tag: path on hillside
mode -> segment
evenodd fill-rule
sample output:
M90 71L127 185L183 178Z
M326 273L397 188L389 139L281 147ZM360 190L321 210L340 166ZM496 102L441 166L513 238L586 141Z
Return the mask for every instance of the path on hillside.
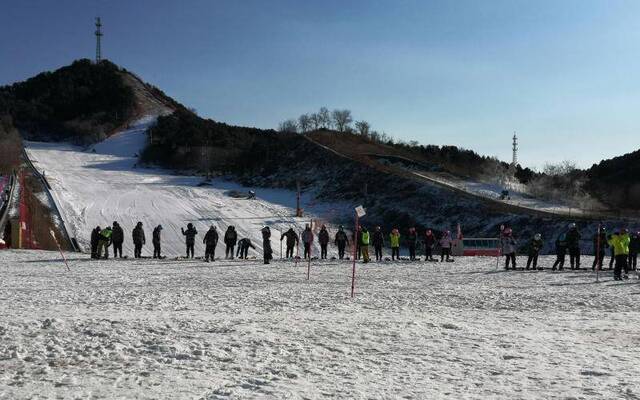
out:
M204 251L202 240L210 224L216 225L222 237L228 225L235 225L240 238L249 237L260 252L262 248L261 228L266 225L271 227L275 256L279 258L279 231L293 227L300 232L313 216L325 221L345 211L346 206L337 204L314 204L310 196L303 196L303 207L309 216L295 218L295 193L291 191L245 187L218 179L212 181L210 186L200 186L202 177L175 175L166 170L141 168L137 167L137 155L144 146L146 139L146 130L154 118L144 118L131 126L128 130L113 136L88 151L70 144L25 142L29 156L40 171L46 171L47 178L57 196L72 230L85 251L89 248L90 231L96 226L104 227L117 220L125 230L124 252L132 256L131 231L137 221L143 222L147 239L144 255L152 255L151 236L152 228L159 224L163 226L163 252L168 256L184 255L184 239L179 229L192 222L199 232L196 242L196 253L201 256ZM252 200L234 198L227 193L232 190L246 193L251 189L256 190L258 199ZM223 255L223 245L219 244L217 256Z

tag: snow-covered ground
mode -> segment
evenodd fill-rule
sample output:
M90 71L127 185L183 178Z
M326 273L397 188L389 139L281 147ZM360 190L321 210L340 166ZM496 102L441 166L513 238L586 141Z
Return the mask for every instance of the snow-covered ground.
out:
M306 268L282 261L265 267L258 261L229 261L206 264L199 261L110 260L93 262L85 255L69 254L72 270L67 273L56 252L0 251L0 399L94 398L197 399L283 398L430 399L636 399L640 397L640 341L638 301L640 285L636 279L614 284L608 271L597 284L591 271L531 272L496 270L494 258L460 258L454 264L398 263L358 265L356 298L350 299L350 262L313 263L309 282L306 278ZM552 260L544 256L540 263L548 267Z
M40 171L45 171L69 229L84 249L88 249L91 230L97 226L104 227L117 220L124 229L126 237L124 251L131 256L133 252L131 232L137 221L143 222L147 239L143 255L152 255L151 230L160 223L163 227L163 252L170 256L184 255L184 239L179 230L192 222L199 232L196 242L196 253L204 252L202 240L207 229L213 224L222 236L229 225L235 226L240 238L249 237L261 249L261 228L266 225L270 226L273 239L279 239L279 233L292 227L300 232L312 217L319 225L340 215L351 207L343 204L315 203L311 195L303 195L302 206L306 214L304 218L295 218L296 193L285 190L245 188L232 182L213 180L210 186L198 186L202 181L202 177L174 175L165 170L136 167L137 156L146 142L146 129L155 119L148 116L135 123L127 130L111 137L88 150L67 144L30 142L26 143L29 156ZM251 189L257 192L258 200L237 199L227 195L231 189L247 193ZM217 255L223 254L223 246L219 245ZM273 249L280 251L277 240Z

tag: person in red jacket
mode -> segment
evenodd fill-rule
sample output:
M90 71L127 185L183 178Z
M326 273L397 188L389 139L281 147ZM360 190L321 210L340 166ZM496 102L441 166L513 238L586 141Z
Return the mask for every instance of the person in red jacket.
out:
M433 258L433 250L436 244L436 239L431 229L428 229L425 234L424 240L425 252L425 261L437 261L437 260Z

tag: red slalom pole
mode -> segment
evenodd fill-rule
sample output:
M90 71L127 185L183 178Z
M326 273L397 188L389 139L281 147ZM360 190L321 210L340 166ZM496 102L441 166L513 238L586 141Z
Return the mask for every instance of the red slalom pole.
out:
M59 250L64 262L66 266L67 271L70 271L70 269L66 258L55 236L55 234L52 229L51 231L50 229L50 233Z
M355 297L354 296L355 286L356 261L357 243L356 243L358 239L358 230L359 218L357 213L356 211L355 220L355 224L353 244L353 264L352 271L351 294L351 298Z
M311 260L311 256L313 241L313 219L311 219L310 222L310 228L312 233L312 237L311 242L309 248L308 261L307 280L311 279L310 278L310 272Z
M600 260L600 250L601 242L600 244L601 230L601 224L598 224L597 236L596 243L596 256L595 254L596 260L596 282L599 282Z

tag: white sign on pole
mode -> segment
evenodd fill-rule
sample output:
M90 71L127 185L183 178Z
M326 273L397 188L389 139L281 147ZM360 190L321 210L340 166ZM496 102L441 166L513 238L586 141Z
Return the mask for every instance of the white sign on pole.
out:
M356 213L358 216L358 218L361 218L366 215L366 212L363 206L359 206L355 208Z

